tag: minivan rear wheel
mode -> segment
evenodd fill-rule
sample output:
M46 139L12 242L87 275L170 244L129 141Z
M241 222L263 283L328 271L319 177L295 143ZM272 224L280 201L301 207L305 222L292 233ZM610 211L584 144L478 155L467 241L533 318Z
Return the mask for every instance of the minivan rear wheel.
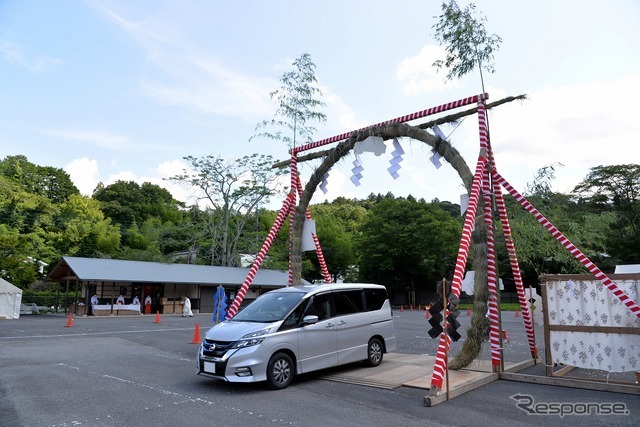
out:
M294 367L292 359L287 353L279 352L273 355L270 359L267 366L267 386L271 389L277 390L286 388L292 382L294 375Z
M371 367L375 367L381 364L383 357L383 346L381 340L377 338L370 338L368 345L368 357L365 363Z

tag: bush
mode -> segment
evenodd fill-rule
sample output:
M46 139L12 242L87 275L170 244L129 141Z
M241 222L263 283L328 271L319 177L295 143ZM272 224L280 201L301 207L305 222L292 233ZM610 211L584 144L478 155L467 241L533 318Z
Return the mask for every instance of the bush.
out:
M34 303L38 306L51 307L56 305L56 298L60 299L57 301L58 305L62 305L64 301L64 293L59 294L55 291L45 291L23 290L22 299L22 303Z

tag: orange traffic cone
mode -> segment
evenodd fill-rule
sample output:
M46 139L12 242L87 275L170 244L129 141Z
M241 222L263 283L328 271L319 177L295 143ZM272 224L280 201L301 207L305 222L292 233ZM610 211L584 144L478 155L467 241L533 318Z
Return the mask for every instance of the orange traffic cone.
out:
M470 316L471 314L471 309L469 308L468 307L466 312L467 316Z
M402 304L400 310L402 312L404 312L404 307Z
M65 327L73 327L73 316L71 312L70 312L68 316L67 325L66 323Z
M201 341L199 329L199 323L197 322L196 321L194 335L191 344L200 344Z
M159 311L157 311L156 316L154 323L158 323L159 324L161 322L160 317Z
M509 342L509 338L507 334L506 330L502 330L502 339L507 342Z
M411 304L410 306L410 311L414 310L413 309L413 307Z
M430 318L430 313L428 307L425 307L425 318L428 318L426 319Z
M515 311L515 316L513 317L520 317L520 315L517 307Z
M419 303L418 307L418 311L422 310L421 309L421 305Z

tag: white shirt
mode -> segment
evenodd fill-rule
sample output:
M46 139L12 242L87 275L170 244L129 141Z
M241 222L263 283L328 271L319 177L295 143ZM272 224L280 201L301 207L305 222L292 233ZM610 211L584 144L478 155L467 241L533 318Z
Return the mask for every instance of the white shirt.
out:
M117 304L125 304L125 301L123 296L121 295L117 298L116 303Z
M97 295L93 295L91 298L91 304L93 305L97 305L99 301L98 302L98 298Z

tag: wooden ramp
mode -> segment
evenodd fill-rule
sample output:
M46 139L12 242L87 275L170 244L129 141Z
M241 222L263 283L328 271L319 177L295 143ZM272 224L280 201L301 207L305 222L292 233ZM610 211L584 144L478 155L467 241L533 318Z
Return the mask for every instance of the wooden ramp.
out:
M332 370L320 378L327 380L380 388L393 389L403 386L429 390L431 386L431 376L435 361L435 356L394 353L385 354L382 364L374 369L357 364L350 365ZM476 360L467 368L460 370L449 370L449 377L448 398L452 398L499 379L499 374L492 372L490 361L482 360ZM432 406L447 400L446 380L442 392L437 396L425 396L425 406ZM523 364L505 363L505 370L514 370ZM529 366L533 365L533 361L523 363Z

